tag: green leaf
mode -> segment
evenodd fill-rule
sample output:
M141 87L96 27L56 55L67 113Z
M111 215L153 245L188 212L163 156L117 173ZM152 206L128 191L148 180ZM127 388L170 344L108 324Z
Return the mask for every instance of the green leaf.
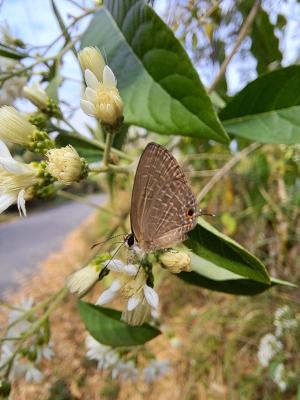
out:
M170 29L143 0L105 0L105 6L93 18L90 25L82 38L81 47L90 46L96 46L100 49L104 49L109 64L118 79L118 87L125 104L124 114L126 123L141 126L162 134L175 134L206 138L228 143L228 137L218 119L211 102L201 82L197 73L183 48Z
M12 48L11 47L4 44L0 43L0 56L13 59L22 59L28 57L28 54L24 52L17 51L16 49Z
M233 294L238 295L256 295L276 285L282 285L292 287L296 287L296 286L288 282L272 278L271 277L270 284L254 281L256 280L246 279L230 271L226 270L211 262L192 253L191 258L191 264L192 272L183 272L178 275L178 277L188 283L211 290Z
M279 48L279 40L275 34L274 29L275 28L272 24L269 19L268 13L261 8L260 8L255 18L250 35L252 42L251 47L251 51L257 60L257 72L260 74L269 70L269 65L275 62L277 62L279 66L282 59L282 55Z
M291 144L300 143L300 66L292 66L265 74L249 84L231 100L225 108L221 111L220 116L227 131L233 134L264 143L278 143Z
M265 267L262 262L236 242L217 230L201 218L199 218L198 223L194 230L189 233L189 237L184 244L194 252L197 256L201 257L201 267L208 271L215 265L222 269L230 271L235 274L249 279L268 284L270 284L270 279ZM227 272L226 276L229 276L227 271L222 272Z
M77 136L69 133L62 132L56 137L55 142L58 147L63 147L69 144L73 146L77 151L80 156L85 158L87 162L91 163L94 162L101 161L103 153L103 149L99 147L87 138Z
M142 326L136 327L131 326L120 320L121 316L121 312L108 308L100 307L80 300L79 305L79 309L81 317L87 329L92 336L101 343L112 347L129 346L134 346L143 344L159 335L161 332L157 329L145 323Z

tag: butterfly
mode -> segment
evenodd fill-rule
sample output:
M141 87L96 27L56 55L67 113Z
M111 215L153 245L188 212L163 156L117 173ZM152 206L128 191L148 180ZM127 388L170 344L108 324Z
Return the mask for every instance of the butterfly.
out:
M164 147L158 144L152 142L147 145L140 158L135 176L132 194L130 214L132 232L125 237L125 242L129 248L136 246L144 252L148 252L160 249L165 249L175 245L187 239L187 233L195 227L197 222L197 218L200 214L197 210L197 206L196 199L190 187L182 169L172 154Z

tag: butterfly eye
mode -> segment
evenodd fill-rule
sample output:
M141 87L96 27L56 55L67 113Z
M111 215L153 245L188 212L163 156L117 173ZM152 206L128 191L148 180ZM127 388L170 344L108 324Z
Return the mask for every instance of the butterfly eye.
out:
M187 213L189 217L192 217L194 214L194 209L190 208Z

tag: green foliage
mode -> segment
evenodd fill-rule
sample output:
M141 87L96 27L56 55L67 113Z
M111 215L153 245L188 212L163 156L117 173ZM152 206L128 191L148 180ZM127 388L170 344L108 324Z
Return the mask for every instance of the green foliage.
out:
M269 70L269 66L273 63L275 63L279 66L282 59L282 55L279 46L279 41L274 31L276 29L270 21L268 13L260 7L254 20L252 28L250 32L250 36L252 41L251 46L251 51L257 61L257 72L260 74ZM250 10L250 7L252 7L253 1L249 2L241 2L241 9L244 17L246 17Z
M200 256L199 265L204 265L209 272L211 264L223 268L243 277L270 285L270 278L263 263L236 242L218 231L205 221L200 218L195 229L189 233L189 238L184 244L189 248L198 256Z
M141 0L113 0L105 2L105 7L96 14L82 39L81 47L90 46L96 46L100 49L104 48L109 64L117 76L119 89L125 104L125 122L141 126L162 134L177 134L208 138L227 143L228 138L214 111L210 100L199 78L197 73L184 50L172 32L146 3Z
M280 143L289 144L300 143L300 66L292 66L265 74L249 84L231 100L227 106L221 111L220 116L227 131L234 134L256 141L264 143Z
M148 324L143 324L142 326L136 327L131 326L120 320L121 316L121 312L108 308L100 307L80 300L79 305L80 315L87 329L93 337L101 343L112 347L141 345L154 338L160 334L160 332L157 328L153 327Z

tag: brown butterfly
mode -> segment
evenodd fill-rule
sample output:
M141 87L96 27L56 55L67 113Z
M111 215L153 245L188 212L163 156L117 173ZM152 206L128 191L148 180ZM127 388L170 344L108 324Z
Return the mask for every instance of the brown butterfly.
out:
M132 233L125 237L125 241L130 249L136 244L142 251L147 252L157 249L164 249L175 245L183 241L187 238L187 233L195 227L197 222L197 218L200 214L197 210L196 198L194 196L183 171L176 160L170 152L162 146L155 143L149 143L146 147L140 158L135 177L133 188L130 213Z

